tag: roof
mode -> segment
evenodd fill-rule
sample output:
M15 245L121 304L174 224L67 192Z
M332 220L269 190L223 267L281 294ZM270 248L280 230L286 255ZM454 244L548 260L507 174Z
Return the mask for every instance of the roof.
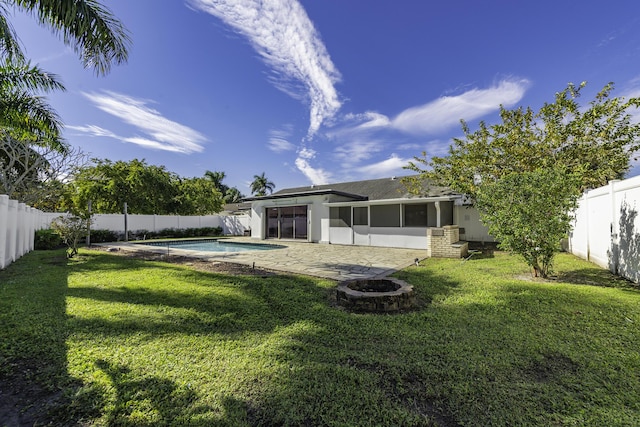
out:
M289 188L280 190L270 195L259 197L247 198L246 201L275 199L282 198L328 194L336 194L351 197L355 200L370 200L368 201L405 198L423 198L432 197L455 196L461 195L446 187L425 184L423 194L417 196L409 193L401 178L392 177L388 178L369 180L338 183L322 185L313 185L302 187Z

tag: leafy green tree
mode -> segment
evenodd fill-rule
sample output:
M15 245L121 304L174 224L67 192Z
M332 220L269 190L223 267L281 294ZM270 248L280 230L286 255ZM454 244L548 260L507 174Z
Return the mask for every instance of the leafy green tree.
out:
M183 179L174 173L168 172L164 166L149 165L143 160L134 159L128 162L94 159L94 165L78 169L72 176L65 192L64 205L73 212L83 212L86 208L88 201L92 200L92 209L94 213L115 213L122 212L124 203L127 202L128 212L134 214L174 214L189 215L218 212L221 208L222 196L211 182L203 178Z
M223 197L219 190L214 183L205 178L196 178L184 179L179 180L178 187L177 208L176 213L183 215L206 215L216 213L222 211Z
M472 132L463 120L464 138L454 138L447 156L428 159L425 152L406 167L419 173L418 177L407 181L414 192L419 191L420 182L425 178L448 186L457 191L474 197L480 185L497 180L511 173L556 167L564 167L579 176L579 186L581 190L605 185L609 180L621 178L629 170L631 157L640 147L640 124L633 122L629 110L640 106L640 98L611 98L612 84L606 85L584 109L578 102L579 95L586 82L577 87L571 84L564 90L557 93L553 103L547 103L536 113L530 108L500 109L501 123L490 126L481 121L478 130Z
M483 221L487 224L491 235L501 242L502 247L520 255L533 270L533 275L546 278L551 271L553 258L561 239L567 235L571 228L572 213L575 209L580 195L574 190L579 188L578 178L564 170L557 168L551 168L517 173L513 172L497 180L481 186L476 196L476 206L480 213Z
M608 84L584 107L577 101L586 83L577 86L571 84L564 90L556 94L554 103L545 103L537 113L530 108L500 109L501 123L490 126L481 121L478 131L471 131L466 123L462 122L464 137L454 139L447 156L428 158L425 152L406 167L420 174L405 181L412 192L419 193L425 180L447 186L474 199L478 204L483 222L489 226L492 234L502 242L502 246L523 256L536 273L548 274L551 259L547 253L536 259L532 254L557 247L561 229L565 234L570 228L570 218L559 209L573 206L574 201L583 190L604 185L610 180L620 178L629 170L632 156L640 149L640 124L633 122L630 110L640 107L640 98L612 98L613 83ZM544 245L538 232L546 226L551 227ZM541 186L539 195L528 197L533 185ZM513 196L508 193L509 186L513 186ZM554 197L560 198L555 205ZM516 203L520 206L505 206ZM554 220L558 225L552 226Z
M275 184L269 180L265 175L265 171L260 175L254 175L254 179L250 186L252 194L259 196L266 196L267 192L272 193L275 188Z

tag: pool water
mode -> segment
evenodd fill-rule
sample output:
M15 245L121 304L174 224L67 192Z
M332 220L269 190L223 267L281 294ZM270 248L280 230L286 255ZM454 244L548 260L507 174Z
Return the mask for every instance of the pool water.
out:
M167 241L157 242L150 242L140 243L148 246L167 247L175 249L180 249L207 252L234 252L257 251L276 249L282 246L275 245L232 242L228 242L223 240L211 239L205 239L203 240Z

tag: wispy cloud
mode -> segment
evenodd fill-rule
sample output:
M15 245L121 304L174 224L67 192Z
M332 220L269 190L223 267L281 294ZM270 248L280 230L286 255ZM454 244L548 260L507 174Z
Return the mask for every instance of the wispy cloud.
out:
M394 130L413 135L434 135L458 125L461 118L468 121L476 119L498 110L501 104L508 108L521 100L530 85L529 81L525 79L505 79L488 88L482 89L474 88L454 96L444 96L422 105L409 108L401 112L397 116L390 118L383 114L371 111L359 114L349 114L344 116L345 126L331 131L330 136L341 138L352 138L364 135L371 135L383 129Z
M523 79L519 80L504 80L487 89L472 89L456 96L445 96L426 104L410 108L397 115L391 122L392 127L411 134L433 134L447 129L459 123L460 119L473 120L492 112L497 111L500 105L507 107L512 106L521 100L530 84L528 80Z
M367 139L363 140L353 139L347 143L335 149L334 155L341 163L341 167L348 167L361 162L370 158L376 153L380 152L384 146L380 141Z
M314 168L311 164L311 160L316 157L316 152L309 148L303 148L298 152L298 156L295 161L295 164L299 171L303 173L313 184L318 185L327 184L332 177L331 173L321 168Z
M358 173L367 178L376 178L385 177L396 174L400 175L407 172L402 168L407 165L410 159L403 159L395 154L392 154L388 159L372 164L360 167L356 169Z
M135 127L138 131L147 135L146 137L135 136L131 137L120 136L108 130L95 125L77 126L67 126L67 128L95 137L110 137L149 148L182 153L191 153L203 151L203 143L207 140L204 135L186 126L168 119L159 112L147 106L150 101L144 100L113 92L106 91L101 93L83 93L96 107L120 119L124 122Z
M292 134L291 126L286 126L285 129L277 130L270 130L269 135L268 147L271 151L278 152L292 151L296 149L296 146L288 140Z
M340 74L334 65L319 35L302 6L295 0L272 0L266 1L244 0L188 0L189 4L220 19L249 40L253 47L272 70L276 86L286 93L298 98L303 98L308 102L310 111L310 121L307 138L313 137L324 121L332 118L341 107L341 102L334 86L340 79Z

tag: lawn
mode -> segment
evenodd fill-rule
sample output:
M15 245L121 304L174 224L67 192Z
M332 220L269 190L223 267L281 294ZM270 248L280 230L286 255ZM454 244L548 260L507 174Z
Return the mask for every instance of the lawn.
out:
M352 314L333 307L334 282L301 276L245 276L203 272L184 265L138 260L103 252L82 250L79 257L67 261L61 251L35 251L0 272L0 402L0 425L190 426L321 425L350 426L486 426L497 425L640 426L640 289L566 253L557 257L557 280L545 282L530 280L525 264L504 253L468 261L431 259L396 275L414 285L422 302L419 310L395 315Z

